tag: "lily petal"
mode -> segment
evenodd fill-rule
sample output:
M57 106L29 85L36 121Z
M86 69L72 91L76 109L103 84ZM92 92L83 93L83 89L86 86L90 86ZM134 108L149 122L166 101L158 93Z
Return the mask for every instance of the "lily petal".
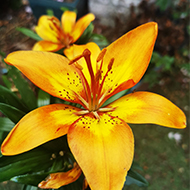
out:
M55 43L48 41L40 41L36 43L35 44L32 49L34 51L42 51L55 52L59 50L65 46L61 43Z
M176 128L181 129L186 127L186 118L184 113L176 106L170 101L162 96L159 95L154 93L146 92L134 92L123 97L110 104L109 107L115 107L115 109L112 113L110 112L109 114L115 117L118 116L128 123L148 123L161 125L167 127Z
M61 19L62 27L64 34L70 34L72 31L74 27L76 21L76 17L77 17L76 13L72 11L65 11L62 15Z
M44 189L57 189L62 186L67 185L77 180L80 176L82 172L79 166L75 163L73 168L70 170L66 172L53 173L48 176L45 181L43 181L37 186Z
M70 127L68 133L68 142L71 150L74 156L86 177L88 183L91 189L94 190L100 189L103 190L121 190L124 184L125 179L127 172L130 168L133 158L134 150L134 139L133 134L129 126L123 121L117 118L112 118L105 114L100 116L100 120L95 119L89 115L83 117Z
M94 14L90 13L82 17L77 21L75 25L72 34L71 32L71 36L73 37L73 43L80 37L88 26L95 18Z
M60 104L53 104L47 106L41 107L32 111L23 117L10 132L2 144L1 149L3 155L14 155L22 153L32 149L44 143L67 134L68 128L74 121L79 118L73 113L80 110L80 109L68 105Z
M61 29L60 25L60 21L56 18L57 17L44 15L40 17L38 21L38 25L35 28L36 33L43 39L47 41L51 41L55 43L58 42L59 42L59 37Z
M71 102L80 103L76 96L76 92L82 96L83 91L83 87L80 78L74 65L68 65L69 61L68 59L61 55L49 52L25 51L18 51L10 54L5 58L5 62L16 67L28 78L36 85L45 91L52 95Z
M103 77L107 70L111 58L115 59L114 60L112 67L107 76L105 81L104 90L102 91L107 92L105 91L110 90L109 94L113 95L118 92L118 88L120 89L119 91L125 90L130 86L121 84L127 81L132 80L134 85L139 82L146 70L150 60L154 46L157 35L158 28L157 23L153 22L149 22L151 23L144 24L132 30L114 42L106 48L107 50L105 55L103 59ZM118 86L122 86L121 88Z

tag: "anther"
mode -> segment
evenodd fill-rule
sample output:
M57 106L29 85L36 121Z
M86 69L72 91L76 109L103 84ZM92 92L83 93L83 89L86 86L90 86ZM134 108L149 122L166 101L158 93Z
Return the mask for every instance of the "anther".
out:
M104 56L107 50L105 47L100 53L98 56L96 61L98 62L103 59Z
M95 78L96 82L100 80L101 78L101 72L102 71L98 70L95 76Z
M108 65L108 70L109 72L112 68L114 60L114 58L111 58L111 59Z
M74 63L83 57L83 55L80 55L74 58L75 59L70 60L69 65L73 64Z

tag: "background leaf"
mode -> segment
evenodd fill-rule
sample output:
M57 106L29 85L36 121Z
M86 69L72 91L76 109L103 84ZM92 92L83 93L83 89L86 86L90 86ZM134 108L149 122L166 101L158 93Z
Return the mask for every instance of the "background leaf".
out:
M46 92L40 89L39 88L37 102L37 106L39 107L47 105L51 104L50 103L50 96L51 98L50 94L49 94Z
M33 39L38 41L42 40L42 38L36 34L36 33L31 30L27 28L21 27L17 27L16 30L19 31L25 35Z
M8 118L4 117L0 117L0 131L5 131L9 132L9 131L13 129L11 128L13 128L15 124Z
M24 112L14 107L7 104L1 103L0 104L0 111L12 121L12 122L17 123L25 114Z
M102 35L98 34L92 34L91 39L90 37L90 41L94 42L95 43L102 49L107 46L109 45L109 43L107 39L105 39L107 38Z
M14 67L12 66L7 66L8 68L8 76L12 78L13 81L21 96L21 98L25 104L29 109L29 110L33 110L33 109L37 108L37 100L35 96L34 92L31 88L29 84L26 80L22 75L20 71Z
M4 103L19 109L23 111L23 112L27 112L29 111L28 109L23 103L14 93L15 92L13 92L7 88L1 85L0 86L0 102L3 103Z
M22 174L36 172L44 170L51 166L53 162L54 161L50 159L52 153L44 150L40 147L35 149L34 149L25 153L14 156L4 156L0 157L0 181L5 181L10 179L15 176L22 175Z
M139 187L148 186L149 183L148 183L146 179L137 172L132 169L130 169L126 178L125 185L129 185L134 184L138 185Z

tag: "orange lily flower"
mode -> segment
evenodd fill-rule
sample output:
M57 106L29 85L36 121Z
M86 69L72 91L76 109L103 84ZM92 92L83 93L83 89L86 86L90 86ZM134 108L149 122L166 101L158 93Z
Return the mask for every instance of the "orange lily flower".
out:
M52 189L57 189L61 187L62 186L67 185L77 180L80 176L82 172L79 166L77 165L79 164L74 163L74 167L70 170L66 172L63 172L53 173L48 176L45 181L43 181L37 186L44 189L45 189L54 188Z
M67 134L68 144L76 160L83 172L89 185L92 190L121 190L124 184L125 178L133 160L134 150L134 139L132 131L127 123L149 123L161 125L168 127L181 129L186 127L186 118L183 112L171 102L162 96L148 92L136 92L126 95L111 103L105 106L102 104L110 97L119 92L132 87L141 79L147 68L151 57L157 35L157 25L154 21L140 26L124 35L120 38L101 51L97 45L91 42L86 45L79 46L75 45L65 51L66 54L70 60L63 56L48 52L20 51L9 54L5 60L7 63L16 67L35 84L52 95L71 102L81 104L83 108L62 104L53 104L38 108L25 115L16 125L3 142L1 149L3 155L15 155L32 149L46 142Z
M81 18L76 22L76 13L71 11L65 11L62 15L61 20L61 24L60 21L54 16L50 16L44 15L39 18L38 24L35 28L36 32L43 40L38 42L34 44L33 50L38 51L47 51L54 52L66 47L66 49L70 45L77 41L84 31L88 26L95 18L95 16L91 13L90 13L86 15Z

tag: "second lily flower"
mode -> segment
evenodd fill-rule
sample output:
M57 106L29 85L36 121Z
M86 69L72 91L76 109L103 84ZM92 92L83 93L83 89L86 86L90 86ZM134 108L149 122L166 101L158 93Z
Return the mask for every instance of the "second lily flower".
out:
M67 48L68 47L79 39L79 38L83 33L88 26L95 18L95 16L91 13L90 13L86 15L81 18L76 22L76 18L77 16L75 12L69 11L65 11L62 16L61 18L61 22L54 16L50 16L44 15L39 18L38 24L35 28L36 32L43 40L38 42L34 44L33 50L38 51L44 51L55 52L63 48Z

